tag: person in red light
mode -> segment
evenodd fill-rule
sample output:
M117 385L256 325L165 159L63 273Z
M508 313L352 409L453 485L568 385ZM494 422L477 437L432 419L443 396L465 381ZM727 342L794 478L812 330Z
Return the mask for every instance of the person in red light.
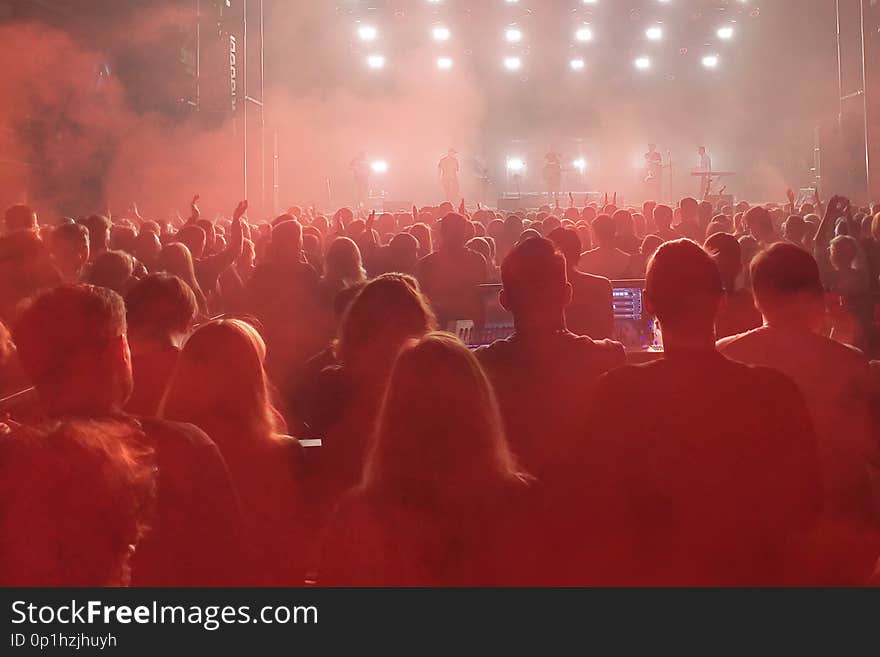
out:
M716 318L716 337L720 339L760 327L762 323L762 316L755 307L753 295L748 288L738 286L738 280L743 268L741 247L735 236L725 233L716 233L706 240L704 247L715 262L721 276L725 294L723 303Z
M319 571L319 582L325 586L451 586L504 585L531 582L537 565L530 539L533 523L529 517L530 479L522 473L505 440L503 427L492 389L476 358L453 336L433 332L403 349L394 367L361 484L344 498L330 523Z
M459 213L449 213L442 220L440 227L440 246L435 252L421 259L416 268L417 277L424 293L431 301L441 326L445 327L450 322L461 319L478 320L482 311L476 286L488 280L488 267L484 257L466 247L468 221Z
M496 391L511 447L523 467L543 483L537 502L541 510L542 526L547 536L546 547L552 554L546 561L545 583L567 584L571 575L569 559L582 534L578 484L583 474L577 466L572 467L590 430L589 419L595 385L598 376L625 363L624 349L619 343L575 335L567 329L565 311L572 298L572 286L567 280L566 261L549 240L538 237L524 241L514 248L503 262L501 271L503 286L501 302L513 314L516 332L509 338L480 349L476 352Z
M616 247L615 223L612 217L606 214L601 214L593 221L592 227L596 242L595 248L582 254L581 261L582 270L587 273L607 278L611 280L619 280L625 277L632 263L632 256Z
M803 398L791 379L772 369L743 365L727 359L716 351L714 322L723 293L721 277L710 257L694 242L682 240L661 245L648 266L645 302L661 323L665 350L665 358L648 364L623 366L600 379L596 393L592 438L584 454L584 499L590 506L593 543L584 555L585 581L631 585L768 585L812 581L806 562L806 542L816 527L823 502L815 433Z
M240 495L247 529L254 552L253 584L267 586L297 586L303 584L305 547L310 539L302 521L303 493L301 483L302 449L297 440L286 434L284 422L270 400L270 388L263 364L265 344L255 328L240 320L215 320L202 325L186 340L162 405L161 414L166 419L192 423L210 432L229 466L231 476Z
M549 238L566 258L567 276L573 290L571 303L566 309L566 320L568 328L577 335L586 335L596 339L611 338L614 329L613 298L612 285L608 279L584 273L578 270L578 265L581 255L581 243L576 230L557 228L550 233Z
M407 340L420 337L437 328L435 318L415 279L408 275L385 274L364 285L351 302L344 314L335 348L336 364L323 369L316 383L312 401L304 419L319 436L325 437L323 446L314 463L318 493L318 503L323 510L331 509L341 494L360 479L374 425L395 357Z
M151 274L133 285L125 296L128 336L131 353L134 388L126 406L127 412L154 417L178 359L183 338L191 329L198 312L196 297L187 284L176 276L164 274Z
M440 179L445 201L451 203L457 201L460 197L460 188L458 176L460 169L460 165L457 157L457 151L450 149L445 157L442 158L438 164L438 172Z
M139 546L132 565L132 584L143 586L206 586L238 583L249 566L247 543L238 498L218 447L196 426L128 415L123 410L133 387L125 308L122 298L110 290L79 284L67 284L33 297L20 315L12 333L24 371L36 387L42 412L47 419L120 422L144 434L146 444L156 455L158 486L155 526Z
M752 279L757 302L764 316L763 327L718 341L718 348L726 356L740 362L771 367L791 377L804 395L816 427L826 500L826 514L854 532L853 537L862 546L851 545L837 571L838 577L848 572L850 583L862 583L876 551L880 550L876 536L880 514L880 498L872 491L871 464L878 462L876 415L871 406L875 403L867 358L859 350L824 336L825 300L818 267L813 257L801 248L780 242L756 257L752 264ZM871 531L875 534L873 546L868 537Z

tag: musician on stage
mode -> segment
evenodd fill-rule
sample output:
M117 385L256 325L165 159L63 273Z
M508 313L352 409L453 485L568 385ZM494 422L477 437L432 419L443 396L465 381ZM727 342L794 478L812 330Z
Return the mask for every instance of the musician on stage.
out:
M700 161L697 171L702 172L712 172L712 161L706 150L705 146L700 146L698 150ZM712 178L710 175L705 175L699 178L700 184L699 198L703 199L707 198L711 190Z
M445 201L454 203L460 199L460 187L458 178L458 174L460 167L457 157L457 151L453 149L449 149L447 155L441 159L438 165L438 170Z
M648 153L645 153L645 191L649 200L659 201L662 193L662 156L656 149L656 144L648 144Z
M558 203L562 185L562 158L561 154L554 152L550 152L545 155L545 163L543 172L543 176L548 195L553 197L554 202Z
M351 162L349 166L353 176L355 185L355 201L357 207L361 207L368 201L369 193L369 181L371 169L368 161L364 152L360 152Z

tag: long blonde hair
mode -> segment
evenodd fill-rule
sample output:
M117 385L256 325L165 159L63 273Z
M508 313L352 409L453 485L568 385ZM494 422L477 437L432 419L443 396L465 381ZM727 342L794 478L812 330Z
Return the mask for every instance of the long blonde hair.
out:
M482 491L518 477L516 463L506 440L495 394L487 377L476 358L456 337L446 333L434 332L404 347L395 363L380 416L372 449L366 464L363 484L366 489L380 489L436 499L477 499Z
M206 430L218 444L234 436L251 440L268 440L285 429L271 401L269 384L263 364L266 352L265 344L257 329L247 322L236 319L222 319L208 322L199 327L185 342L160 410L160 415L169 419L190 422ZM240 443L230 446L239 448L247 446Z

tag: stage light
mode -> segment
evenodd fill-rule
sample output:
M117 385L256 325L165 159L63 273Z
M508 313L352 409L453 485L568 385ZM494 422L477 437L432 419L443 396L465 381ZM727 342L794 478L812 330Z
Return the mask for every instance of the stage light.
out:
M508 171L515 174L522 172L525 168L525 162L520 158L507 158L507 167Z
M634 64L637 69L642 70L648 70L651 66L651 59L648 57L640 57L635 60Z
M376 39L378 35L378 32L376 28L372 26L365 25L358 28L358 32L359 38L363 41L372 41Z
M582 3L585 4L591 5L593 4L597 4L597 0L582 0Z
M650 40L655 41L661 40L663 36L663 29L659 26L653 26L648 28L645 32L646 37Z
M437 68L441 70L448 70L452 68L453 64L453 60L449 57L439 57L436 61Z
M729 40L733 37L734 33L734 28L730 26L725 26L717 29L717 36L724 40Z
M572 162L572 166L582 174L583 174L586 168L586 161L582 158L578 158Z
M704 67L712 69L717 67L719 63L719 57L716 55L707 55L702 58L702 63Z
M519 29L515 28L508 28L505 32L505 38L508 42L515 43L521 41L522 37L522 33Z
M588 27L581 27L576 30L575 35L576 40L582 42L592 41L593 35L592 30Z
M367 64L369 68L374 69L382 69L385 64L385 57L381 55L370 55L367 59Z
M508 57L504 59L504 65L506 69L511 71L520 70L522 63L520 57Z
M571 60L570 61L570 69L577 71L584 69L585 65L584 59L576 58Z
M386 161L382 160L378 160L372 162L370 166L372 171L377 174L385 174L388 170L388 165Z
M437 41L445 41L449 39L451 34L449 29L442 26L438 26L433 28L432 33L433 39Z

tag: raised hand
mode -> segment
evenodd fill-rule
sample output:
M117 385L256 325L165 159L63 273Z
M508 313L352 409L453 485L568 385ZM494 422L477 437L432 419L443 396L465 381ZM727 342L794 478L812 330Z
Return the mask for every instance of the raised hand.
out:
M574 197L572 192L568 192L570 193L568 194L570 203L569 207L574 207L575 205Z
M466 213L465 201L463 197L462 199L459 206L459 212L461 215L465 215Z
M236 222L240 220L248 209L248 200L241 200L237 206L233 216L233 221Z
M195 194L190 203L191 213L189 220L189 222L193 223L197 221L201 216L200 211L197 204L200 198L200 194Z
M139 220L143 220L139 212L139 210L136 202L132 201L130 206L130 210L133 216Z

